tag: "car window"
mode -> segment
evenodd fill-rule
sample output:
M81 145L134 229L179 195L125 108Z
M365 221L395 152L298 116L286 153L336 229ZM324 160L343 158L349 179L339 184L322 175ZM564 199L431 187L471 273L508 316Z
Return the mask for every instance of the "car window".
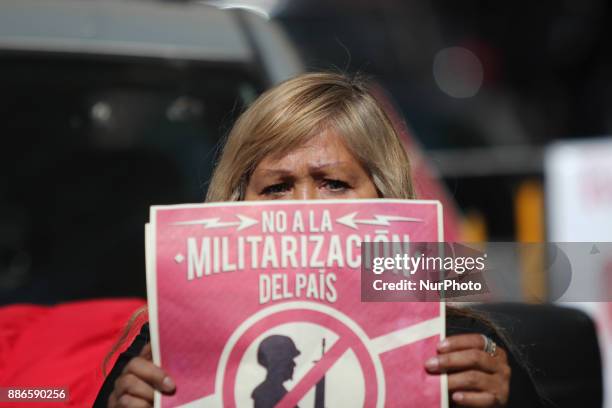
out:
M121 60L110 58L83 58L63 56L3 55L0 67L1 96L0 111L0 302L52 302L89 297L145 295L143 227L151 205L202 201L220 142L237 115L262 89L246 67L151 60Z

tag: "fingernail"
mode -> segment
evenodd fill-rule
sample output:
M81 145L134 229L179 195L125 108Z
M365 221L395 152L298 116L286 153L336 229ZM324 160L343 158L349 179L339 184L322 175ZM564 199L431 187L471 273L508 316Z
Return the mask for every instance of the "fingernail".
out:
M446 339L442 341L438 344L438 347L437 347L439 351L442 351L446 349L450 346L450 342Z
M453 400L457 402L459 402L463 400L464 399L464 395L461 393L454 393L452 396Z
M428 359L425 364L426 368L430 370L435 370L437 369L439 365L439 361L438 358L434 357L433 357L429 359Z
M168 391L172 391L175 387L175 385L172 379L168 376L166 376L163 380L163 384L165 389Z

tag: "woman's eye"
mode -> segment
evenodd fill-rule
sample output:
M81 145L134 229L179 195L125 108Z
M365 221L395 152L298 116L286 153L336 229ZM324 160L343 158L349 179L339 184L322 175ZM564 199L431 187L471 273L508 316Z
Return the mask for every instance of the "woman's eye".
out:
M279 183L277 184L271 185L267 187L262 190L261 194L266 195L276 195L281 194L289 190L290 187L288 183Z
M333 191L342 191L347 189L350 188L349 184L343 181L339 180L334 180L328 179L330 180L325 180L325 187Z

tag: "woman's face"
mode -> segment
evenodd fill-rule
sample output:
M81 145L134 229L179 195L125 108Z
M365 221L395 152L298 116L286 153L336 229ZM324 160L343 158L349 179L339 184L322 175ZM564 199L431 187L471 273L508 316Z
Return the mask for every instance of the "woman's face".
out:
M254 170L246 189L245 200L271 200L275 199L294 200L317 199L352 199L379 198L378 193L369 175L354 156L348 150L339 136L332 132L323 132L304 145L297 148L282 158L265 157Z

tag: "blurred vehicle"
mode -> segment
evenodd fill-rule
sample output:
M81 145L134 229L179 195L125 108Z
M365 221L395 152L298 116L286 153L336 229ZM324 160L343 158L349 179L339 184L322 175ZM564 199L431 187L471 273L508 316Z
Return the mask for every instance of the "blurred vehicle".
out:
M0 81L3 92L0 107L2 141L0 151L0 304L19 302L52 303L57 301L106 296L145 296L143 228L151 204L202 201L220 139L241 109L268 86L303 71L299 58L277 25L243 9L223 10L207 5L125 1L17 0L0 2Z

